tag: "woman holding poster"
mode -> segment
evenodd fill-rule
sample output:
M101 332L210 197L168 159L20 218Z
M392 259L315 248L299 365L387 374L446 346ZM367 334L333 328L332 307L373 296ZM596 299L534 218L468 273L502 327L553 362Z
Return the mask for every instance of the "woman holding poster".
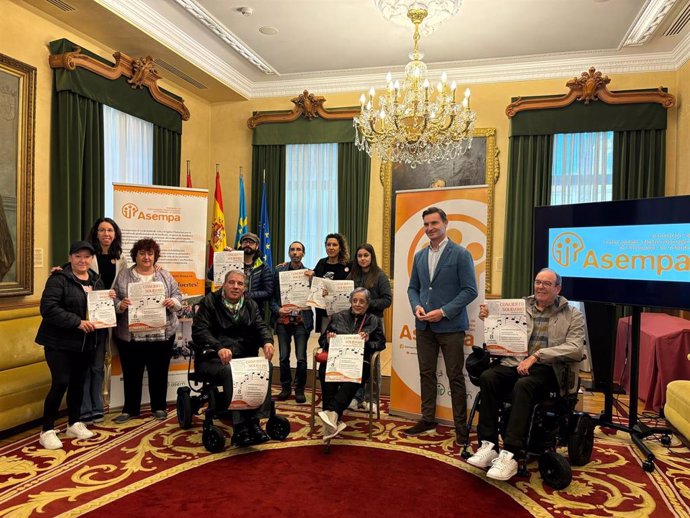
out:
M351 308L334 314L331 320L319 339L319 345L324 351L328 351L330 343L340 335L359 335L364 343L364 360L362 366L360 383L348 382L330 382L326 381L327 362L321 362L319 369L319 377L321 381L323 410L318 414L324 425L324 440L328 440L339 434L346 426L341 420L343 412L347 408L361 384L367 380L369 362L372 352L385 349L386 342L380 318L368 312L371 299L370 292L365 288L355 288L350 297Z
M350 273L351 265L349 255L348 245L345 237L338 233L331 233L326 236L325 245L327 256L318 261L311 275L332 280L345 280ZM315 312L316 316L315 329L318 332L322 332L326 326L328 317L325 309L316 308Z
M355 260L352 265L352 270L348 278L354 280L354 287L363 287L370 291L371 299L368 311L383 320L384 311L392 304L392 296L389 278L377 264L376 254L372 245L367 242L358 246L354 254ZM374 382L375 401L380 393L381 379L380 362L373 379L369 379L357 392L351 404L351 408L368 410L371 404L369 400L370 384Z
M122 367L124 390L124 405L121 414L113 420L119 424L138 416L140 412L144 368L148 371L151 412L156 419L163 420L167 418L167 395L168 372L177 326L177 312L181 307L182 296L177 283L170 273L155 265L160 256L160 246L152 239L141 239L134 244L130 252L134 265L120 272L115 281L117 324L115 335Z
M100 277L90 268L94 252L93 245L83 240L72 244L69 251L69 263L52 273L47 282L39 304L42 318L35 341L44 347L46 361L51 373L51 386L45 400L42 430L38 442L46 449L61 449L63 445L54 428L54 424L63 397L67 391L68 424L66 436L81 439L89 439L95 435L79 420L83 394L84 377L97 345L105 339L105 330L96 330L96 325L87 318L87 293L104 288Z
M127 264L121 248L122 233L115 221L110 218L103 217L96 220L88 235L88 240L94 248L95 255L90 268L99 274L104 285L108 289L113 286L116 276ZM108 339L98 344L92 362L87 371L84 386L84 394L82 403L80 420L87 424L93 422L98 423L104 421L103 385L105 374L105 362L106 350L110 351L110 342L111 336L109 331Z

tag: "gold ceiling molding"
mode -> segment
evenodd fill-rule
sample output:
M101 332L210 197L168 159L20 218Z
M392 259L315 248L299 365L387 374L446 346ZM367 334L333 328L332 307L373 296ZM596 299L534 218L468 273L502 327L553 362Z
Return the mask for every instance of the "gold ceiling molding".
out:
M179 113L182 119L186 121L190 119L190 113L183 100L174 97L162 91L158 86L157 81L162 78L157 73L152 56L141 58L133 58L121 52L114 52L115 63L114 67L81 53L81 48L77 47L75 51L49 56L49 62L51 69L62 68L73 72L78 66L108 79L115 80L122 76L126 77L129 84L134 88L148 88L153 98L159 103Z
M656 91L622 92L610 92L607 87L610 82L610 78L592 67L587 71L583 72L580 77L576 77L570 80L566 84L570 91L565 95L558 97L539 97L527 99L520 98L508 105L505 111L506 115L511 118L521 111L544 109L563 108L577 101L587 104L593 101L600 101L609 104L658 103L667 109L675 106L675 96L666 92L660 86Z
M248 119L247 124L251 130L262 124L292 122L302 117L311 120L317 117L332 121L337 120L351 120L360 113L360 109L339 109L329 110L323 106L326 100L324 96L318 96L311 94L305 89L303 93L290 100L295 105L291 111L287 110L278 112L264 113L259 112Z

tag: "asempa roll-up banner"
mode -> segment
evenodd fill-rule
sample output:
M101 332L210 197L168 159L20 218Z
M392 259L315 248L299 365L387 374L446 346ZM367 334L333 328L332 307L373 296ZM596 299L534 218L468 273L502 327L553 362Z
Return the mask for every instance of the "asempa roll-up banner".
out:
M184 298L204 296L205 278L208 189L200 189L120 184L113 184L114 196L114 218L122 230L122 249L131 267L130 251L134 242L144 238L153 238L161 248L161 255L157 264L171 273L178 283ZM187 359L179 358L171 361L167 399L175 400L177 387L187 383ZM112 359L111 396L110 405L114 407L123 405L122 371L118 356ZM148 402L148 381L145 376L142 402Z
M484 186L398 191L396 197L393 322L390 414L417 417L421 414L420 379L415 336L415 319L408 299L407 292L415 253L430 245L424 231L422 213L428 207L435 206L444 210L448 217L447 235L450 240L465 247L473 257L477 282L478 296L467 308L470 325L463 345L465 357L470 353L472 345L483 343L483 324L477 317L480 304L484 299L487 263L487 232L488 188ZM449 385L444 362L440 353L437 368L437 420L448 423L453 423ZM472 401L478 390L465 374L468 402Z

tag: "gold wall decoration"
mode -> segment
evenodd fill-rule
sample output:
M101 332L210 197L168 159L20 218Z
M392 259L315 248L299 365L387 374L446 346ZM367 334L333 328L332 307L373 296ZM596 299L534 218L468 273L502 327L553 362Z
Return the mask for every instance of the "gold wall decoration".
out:
M618 92L610 92L607 87L610 82L610 78L594 68L590 67L588 71L583 72L580 76L569 80L566 84L570 91L562 96L554 97L538 97L527 99L519 98L507 106L505 111L507 116L511 118L521 111L543 109L563 108L577 101L587 104L593 101L600 101L609 104L657 103L668 109L675 105L675 96L666 92L660 86L656 91Z
M178 99L161 90L156 82L161 78L157 73L153 59L149 56L142 58L133 58L121 52L114 52L115 66L104 63L82 53L78 46L75 51L49 56L49 63L52 69L63 68L72 71L78 67L83 68L108 79L115 80L122 76L126 77L133 88L147 88L155 100L161 104L179 113L182 119L186 121L190 119L190 113L183 100Z
M325 120L345 120L352 119L359 114L359 109L346 108L334 109L328 109L323 106L326 100L324 96L317 96L305 90L291 101L294 105L293 109L283 111L267 113L257 113L248 119L247 124L251 130L262 124L273 123L281 123L292 122L302 117L311 120L317 117L321 117Z
M393 266L395 191L414 188L447 187L465 185L480 185L485 183L488 187L488 203L486 257L487 264L485 289L486 293L491 293L492 285L493 220L494 208L494 189L500 173L495 128L474 128L473 133L473 144L466 154L452 160L439 162L432 164L421 164L412 169L409 165L386 162L381 164L380 175L384 193L383 234L382 269L392 278Z

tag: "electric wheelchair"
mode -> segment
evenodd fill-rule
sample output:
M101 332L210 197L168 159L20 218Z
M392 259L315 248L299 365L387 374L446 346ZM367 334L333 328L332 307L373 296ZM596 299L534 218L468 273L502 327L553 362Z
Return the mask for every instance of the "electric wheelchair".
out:
M178 423L182 429L189 429L192 425L193 415L200 415L201 410L205 407L202 437L203 444L207 451L214 453L222 451L225 447L225 434L221 428L214 425L213 420L217 417L230 416L227 398L216 384L197 372L191 371L192 357L195 365L218 354L215 350L198 346L192 342L188 342L189 353L188 378L188 386L177 388L177 411ZM270 416L266 424L266 433L272 439L281 441L287 438L290 432L290 424L287 418L277 415L275 409L275 404L272 400ZM272 390L269 385L268 390Z
M579 375L580 361L567 362L568 369L564 369L564 379L558 380L562 392L553 392L533 407L524 448L518 462L518 475L524 476L528 474L527 465L530 458L537 457L540 474L545 483L556 490L563 489L569 485L572 479L571 465L580 466L587 464L591 458L594 441L594 422L588 413L576 411L580 384ZM474 385L479 386L479 378L482 372L498 361L498 357L492 358L485 348L474 346L473 351L466 360L466 367L470 380ZM499 410L498 426L499 436L504 437L510 413L511 404L510 400L511 394L506 394L507 398ZM479 392L473 403L469 417L468 428L472 425L476 412L481 410ZM471 456L468 439L461 451L461 456L466 459ZM558 453L557 448L567 445L568 459Z

